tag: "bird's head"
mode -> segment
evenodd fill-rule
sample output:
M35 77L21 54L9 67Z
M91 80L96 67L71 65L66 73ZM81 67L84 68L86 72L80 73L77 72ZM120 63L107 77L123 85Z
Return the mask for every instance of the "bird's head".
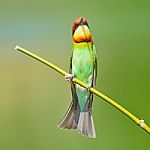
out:
M92 39L88 23L86 19L82 17L77 18L73 23L72 28L72 35L73 41L77 43L84 42L92 42Z

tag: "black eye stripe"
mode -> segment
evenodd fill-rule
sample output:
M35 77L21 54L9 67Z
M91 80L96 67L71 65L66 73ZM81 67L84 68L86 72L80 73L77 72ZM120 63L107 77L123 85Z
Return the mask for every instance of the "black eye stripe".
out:
M85 24L89 29L89 26L87 22L88 21L84 22L84 26Z
M78 24L74 24L74 26L72 34L73 35L75 31L78 27L79 25Z
M75 31L77 29L79 25L77 24L75 24Z

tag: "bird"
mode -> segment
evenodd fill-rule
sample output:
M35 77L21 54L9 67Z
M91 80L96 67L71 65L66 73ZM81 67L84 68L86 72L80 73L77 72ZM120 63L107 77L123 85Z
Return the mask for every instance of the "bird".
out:
M96 48L93 41L90 28L87 20L83 17L79 17L73 22L72 29L72 48L73 46L72 54L70 60L70 65L69 74L66 75L66 79L69 79L71 86L72 100L68 110L67 111L63 118L58 125L59 128L64 129L74 129L76 130L83 135L90 138L96 138L96 134L92 113L93 93L88 90L92 87L95 87L96 83L97 73L97 65ZM74 83L73 80L74 76L88 85L88 88L83 88L83 87L79 85Z

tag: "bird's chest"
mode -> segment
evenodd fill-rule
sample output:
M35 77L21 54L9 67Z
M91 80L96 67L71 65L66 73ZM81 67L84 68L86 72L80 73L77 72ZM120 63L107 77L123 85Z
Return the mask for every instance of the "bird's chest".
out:
M93 56L89 50L87 49L75 49L73 53L72 64L72 74L78 78L83 81L88 82L88 79L89 81L91 77L92 79L93 73Z

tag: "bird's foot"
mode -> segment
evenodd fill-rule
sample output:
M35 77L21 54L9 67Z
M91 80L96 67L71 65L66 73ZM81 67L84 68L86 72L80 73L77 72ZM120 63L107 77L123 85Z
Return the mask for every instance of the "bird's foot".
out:
M74 77L75 76L71 74L67 74L65 77L66 80L71 82L72 80L73 82Z
M87 89L89 92L91 88L92 86L93 85L88 85Z
M141 119L140 121L139 119L139 124L141 128L144 128L144 123L145 125L144 120L145 119Z

